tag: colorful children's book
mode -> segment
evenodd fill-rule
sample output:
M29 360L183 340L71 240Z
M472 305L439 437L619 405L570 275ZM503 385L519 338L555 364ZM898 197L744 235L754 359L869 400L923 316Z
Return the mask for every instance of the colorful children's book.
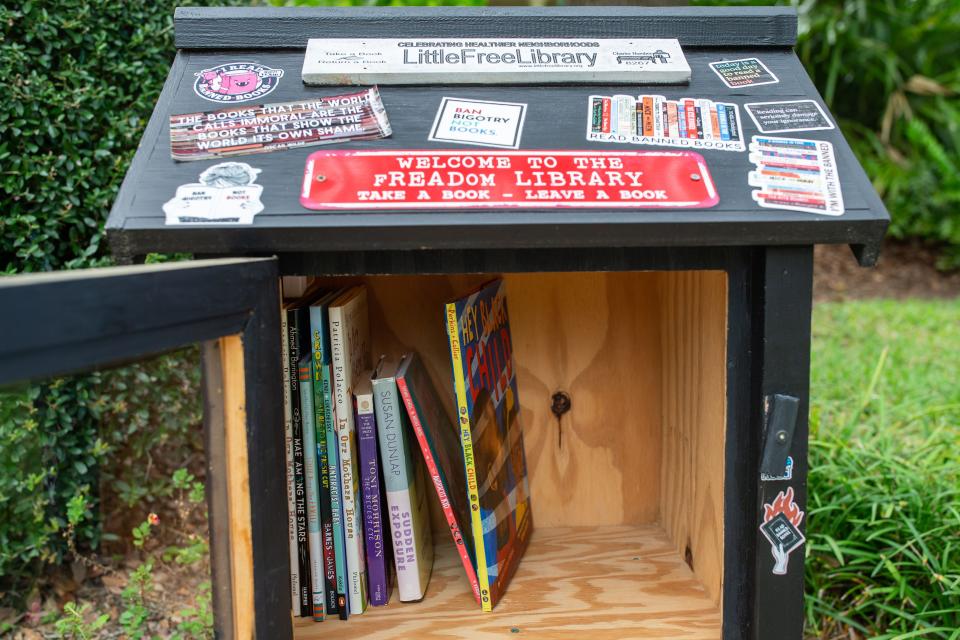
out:
M347 617L346 596L346 577L342 520L341 513L337 440L333 416L332 377L328 317L327 313L329 302L337 296L338 291L329 293L310 305L310 322L314 376L313 383L318 463L320 475L320 509L325 581L325 606L327 615L338 615L343 618Z
M365 562L365 542L360 500L354 413L354 389L361 373L371 367L369 328L366 287L356 286L345 291L330 304L329 316L335 408L334 417L337 432L347 578L349 613L354 616L363 613L367 604L367 592Z
M477 602L481 603L480 591L474 557L475 552L467 491L466 473L459 441L459 432L443 406L436 390L419 358L414 352L405 356L397 371L396 382L431 479L443 510L445 518Z
M399 358L389 357L382 360L372 382L380 457L386 491L390 536L392 541L399 599L403 602L423 599L432 572L434 553L422 457L415 441L412 446L409 422L398 392L396 378Z
M518 418L520 412L504 281L499 279L486 284L467 296L447 304L446 316L460 429L460 441L466 472L472 534L483 611L490 611L501 598L527 547L533 527L522 433Z
M377 433L372 384L371 380L375 372L368 370L361 375L355 390L357 413L357 429L359 464L367 569L369 603L376 606L385 605L389 602L392 584L392 564L391 546L386 528L385 501L383 494L383 483L378 452Z

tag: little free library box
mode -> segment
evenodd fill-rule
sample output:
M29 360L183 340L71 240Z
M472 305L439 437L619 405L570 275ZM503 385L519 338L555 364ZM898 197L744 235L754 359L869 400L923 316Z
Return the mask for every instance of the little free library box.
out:
M797 16L786 8L583 8L178 9L175 15L177 55L106 226L116 257L135 263L151 252L252 259L273 256L286 297L310 287L366 284L373 354L416 351L452 415L455 407L443 306L495 277L502 277L507 297L534 532L515 574L491 613L478 608L434 493L429 493L436 558L424 599L370 607L344 622L331 615L321 623L293 615L279 306L270 320L205 349L210 508L216 627L224 638L456 637L801 639L806 517L808 386L813 245L848 243L861 266L874 265L889 216L794 52Z

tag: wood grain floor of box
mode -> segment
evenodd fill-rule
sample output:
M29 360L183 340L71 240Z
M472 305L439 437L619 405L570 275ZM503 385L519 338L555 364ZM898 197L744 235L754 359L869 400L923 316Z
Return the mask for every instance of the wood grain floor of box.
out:
M635 638L669 638L673 640L714 640L721 636L721 613L658 524L647 525L537 529L528 550L502 601L492 613L482 613L470 594L468 584L451 544L441 544L426 597L419 603L398 603L395 592L390 605L372 608L346 622L333 619L318 624L306 619L295 620L295 639L314 640L333 638L399 639L404 638L510 638L620 640Z

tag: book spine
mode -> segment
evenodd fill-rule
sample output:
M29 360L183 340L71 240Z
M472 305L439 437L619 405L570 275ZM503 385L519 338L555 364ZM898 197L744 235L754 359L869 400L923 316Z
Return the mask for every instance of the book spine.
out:
M678 114L678 130L680 138L688 138L687 124L686 109L685 104L682 100L677 102Z
M399 599L404 602L419 600L423 597L432 560L429 536L429 515L420 509L419 501L423 499L422 475L418 466L413 460L404 427L403 412L394 377L375 380L373 384L374 399L381 466L383 473ZM428 549L421 555L420 547Z
M286 312L281 311L281 345L283 381L283 393L285 440L286 473L287 489L288 515L288 532L291 586L291 599L293 615L298 618L301 614L299 591L299 563L296 524L295 484L294 475L292 411L290 397L290 371L289 348L287 339L288 331Z
M703 136L705 140L714 140L711 112L713 109L713 102L707 99L698 99L698 104L702 119Z
M310 316L313 364L312 371L313 375L312 384L314 402L315 434L317 449L317 467L319 487L319 502L324 584L324 606L326 615L339 615L336 582L336 551L334 539L334 531L332 499L330 447L328 440L328 426L332 420L329 392L329 387L324 388L324 372L329 370L329 366L324 363L324 341L325 321L322 307L311 307ZM335 459L332 463L335 469L336 464Z
M471 516L471 521L480 590L482 611L492 611L492 607L482 518L474 454L469 411L466 394L466 385L459 333L457 307L456 303L448 303L446 307L447 325L458 415L462 452L466 472L467 490ZM644 97L644 118L652 121L652 99ZM647 127L645 123L644 130L646 136Z
M667 116L669 125L668 130L668 135L672 138L676 138L680 137L680 133L678 125L678 107L676 101L667 101Z
M600 97L591 97L591 133L602 133L603 107L603 99Z
M439 499L443 512L469 581L476 601L481 604L479 583L476 572L465 545L462 535L441 477L413 399L405 380L397 377L397 385L423 456L429 474Z
M654 136L654 130L653 97L644 95L642 99L643 116L642 121L643 128L641 135L645 137Z
M364 527L367 567L367 580L370 605L380 606L388 603L390 592L388 556L384 539L383 498L377 443L376 426L372 395L357 396L357 426Z
M611 97L604 97L602 100L602 133L611 133Z
M341 496L342 507L349 610L351 615L361 615L366 607L366 579L364 545L361 520L357 510L358 477L355 433L353 422L354 407L350 384L347 361L349 356L345 351L345 336L347 328L343 326L342 308L334 307L329 310L331 347L334 375L334 389L336 425L340 462Z
M309 552L303 436L303 422L300 401L298 368L300 357L300 327L296 311L290 310L287 315L290 375L289 384L293 433L293 449L296 528L300 582L299 593L301 617L312 616L312 583L310 575L310 563Z
M730 139L732 141L741 141L737 106L734 104L725 104L726 109Z
M324 621L324 587L325 573L323 561L323 548L320 519L320 496L313 385L312 354L304 354L299 364L300 399L302 411L304 438L308 533L308 542L311 565L312 607L312 614L314 621Z
M324 394L328 401L326 413L326 433L328 453L328 469L330 476L331 510L334 540L336 596L340 619L346 620L349 616L345 538L344 534L338 437L336 430L335 410L332 399L332 373L330 365L325 365L323 373Z
M730 141L730 132L726 112L726 106L723 104L717 104L717 112L719 124L721 141Z
M685 99L683 102L683 106L686 117L685 125L686 125L688 139L697 139L697 126L696 122L697 118L696 112L693 100Z
M659 96L661 119L661 125L662 129L660 135L663 137L670 137L669 126L669 111L666 98L662 96Z

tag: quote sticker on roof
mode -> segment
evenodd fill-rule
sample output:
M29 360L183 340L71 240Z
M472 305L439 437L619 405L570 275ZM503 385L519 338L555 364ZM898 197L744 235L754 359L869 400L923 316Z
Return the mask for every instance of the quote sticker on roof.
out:
M225 162L211 166L199 175L198 182L178 186L173 198L163 205L167 225L212 224L252 224L255 215L265 209L260 199L264 187L254 183L261 170L241 162Z
M640 144L702 150L746 151L738 106L733 103L721 103L702 98L683 98L671 100L659 95L617 95L613 96L589 96L588 103L586 138L591 141Z
M527 104L499 102L443 97L428 140L440 142L452 142L475 145L517 149L519 145Z
M709 66L720 78L727 87L734 88L774 84L779 82L778 78L757 58L747 58L734 60L710 62Z
M250 62L236 62L221 64L195 73L194 90L199 97L212 102L231 103L245 102L266 96L276 88L284 73L283 69L274 69L264 65Z
M748 103L743 106L760 131L764 133L776 133L811 130L833 129L834 127L824 110L815 100L801 100L777 102Z

